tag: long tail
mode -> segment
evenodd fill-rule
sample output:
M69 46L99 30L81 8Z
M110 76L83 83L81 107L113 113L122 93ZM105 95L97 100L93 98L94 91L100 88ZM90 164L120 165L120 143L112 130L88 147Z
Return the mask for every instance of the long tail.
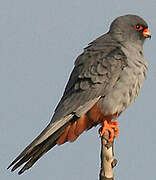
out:
M91 100L86 102L83 106L79 106L79 107L75 112L75 113L67 115L67 116L62 118L59 120L51 121L49 125L42 131L40 135L27 146L8 167L8 169L12 166L13 166L11 170L12 171L16 170L20 166L25 163L25 164L22 169L17 174L21 174L26 170L33 166L33 165L41 156L52 148L57 144L62 144L66 142L66 138L68 133L68 140L72 142L73 141L85 130L89 129L97 124L97 122L91 121L85 116L86 112L88 112L93 106L93 110L95 103L100 99L100 95L99 97L92 99ZM76 132L76 136L75 137L75 133L72 132L74 131ZM68 131L64 130L67 128Z
M26 170L33 166L34 163L44 154L56 145L56 143L61 134L62 134L67 126L72 122L69 121L73 120L73 115L65 119L63 124L61 120L60 122L62 123L57 123L57 129L55 125L55 123L51 128L49 124L36 139L22 151L22 153L9 165L7 169L8 169L12 166L13 166L11 170L12 171L16 170L19 167L23 164L26 163L23 167L18 173L19 174L21 174Z

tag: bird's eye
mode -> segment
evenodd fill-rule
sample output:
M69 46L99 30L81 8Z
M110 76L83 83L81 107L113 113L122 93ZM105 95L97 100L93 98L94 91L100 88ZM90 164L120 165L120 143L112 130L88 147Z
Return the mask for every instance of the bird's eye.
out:
M143 30L143 26L142 26L138 24L136 24L135 27L136 30L139 31Z

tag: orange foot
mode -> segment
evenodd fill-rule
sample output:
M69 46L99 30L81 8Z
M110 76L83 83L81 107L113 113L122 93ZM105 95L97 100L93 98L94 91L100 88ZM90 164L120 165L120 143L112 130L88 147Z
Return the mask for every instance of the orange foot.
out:
M108 142L113 142L113 139L119 135L118 121L117 120L112 122L113 121L109 121L105 120L103 121L103 125L100 130L100 136L103 136L106 131L109 131L110 137L108 140Z

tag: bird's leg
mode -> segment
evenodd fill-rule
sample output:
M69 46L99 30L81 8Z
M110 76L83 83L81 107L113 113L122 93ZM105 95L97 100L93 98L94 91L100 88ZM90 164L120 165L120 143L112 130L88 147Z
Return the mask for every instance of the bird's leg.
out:
M103 122L103 124L101 128L100 129L100 136L103 136L106 131L110 132L109 133L110 139L109 137L108 142L113 142L113 139L119 135L118 121L116 120L117 121L112 121L104 119Z

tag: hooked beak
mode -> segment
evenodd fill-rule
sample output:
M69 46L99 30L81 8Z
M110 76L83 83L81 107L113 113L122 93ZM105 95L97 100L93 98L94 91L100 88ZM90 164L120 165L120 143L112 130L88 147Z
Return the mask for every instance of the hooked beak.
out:
M146 38L150 38L151 40L151 34L148 28L145 28L142 33L144 34L142 35Z

